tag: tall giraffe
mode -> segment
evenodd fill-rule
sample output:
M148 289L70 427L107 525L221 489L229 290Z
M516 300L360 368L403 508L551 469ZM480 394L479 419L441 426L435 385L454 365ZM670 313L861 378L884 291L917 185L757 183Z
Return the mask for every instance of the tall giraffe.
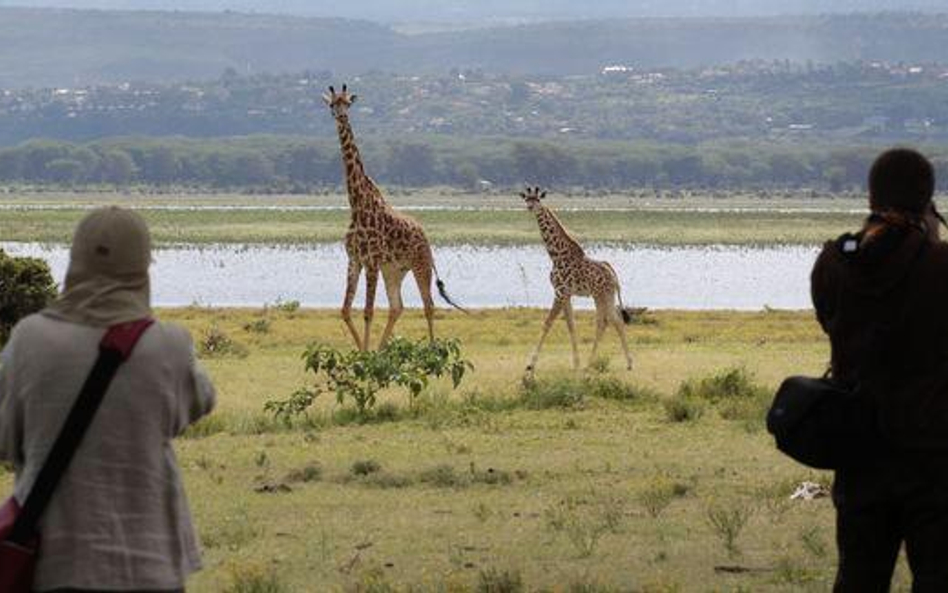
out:
M396 212L385 200L375 183L366 175L349 121L348 110L358 96L349 92L344 84L341 93L336 93L332 85L323 97L335 118L341 146L351 217L348 231L345 236L345 246L348 257L347 285L341 315L358 348L368 351L378 277L381 271L389 303L389 317L379 345L384 345L391 336L394 327L403 310L400 285L409 270L413 273L421 295L430 339L434 339L433 324L434 306L431 294L432 271L437 280L436 285L442 297L454 307L464 311L449 298L438 275L429 243L420 224L410 217ZM364 267L366 274L366 291L364 315L364 332L361 338L350 316L359 277Z
M540 339L532 354L526 371L533 372L543 343L554 321L563 311L571 340L574 368L579 368L579 358L571 300L572 296L590 296L594 298L597 315L597 328L590 361L595 358L598 346L607 325L611 324L619 335L627 364L627 369L632 370L632 360L628 347L623 322L630 323L631 316L624 307L621 297L621 289L616 272L609 263L589 259L580 245L565 228L555 214L540 201L547 195L538 187L528 188L519 195L525 200L528 209L536 216L543 241L554 265L550 277L555 294L554 302L545 321ZM617 296L619 305L615 304Z

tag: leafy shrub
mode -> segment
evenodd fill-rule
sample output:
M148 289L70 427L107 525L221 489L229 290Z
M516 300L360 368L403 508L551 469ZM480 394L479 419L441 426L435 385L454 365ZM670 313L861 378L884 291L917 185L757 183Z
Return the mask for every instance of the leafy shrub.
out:
M401 338L391 339L381 350L368 352L355 350L343 352L324 344L315 343L310 345L303 355L306 370L313 373L317 380L316 385L298 390L286 400L268 402L264 408L278 417L289 418L304 413L321 393L328 391L334 393L339 404L353 402L360 417L369 418L379 392L390 386L402 387L407 391L412 408L417 397L428 385L432 377L450 376L454 388L458 387L466 372L474 366L462 357L457 340L411 341Z
M20 319L45 307L56 296L56 286L45 261L37 258L13 257L0 250L0 346L6 341L13 327Z

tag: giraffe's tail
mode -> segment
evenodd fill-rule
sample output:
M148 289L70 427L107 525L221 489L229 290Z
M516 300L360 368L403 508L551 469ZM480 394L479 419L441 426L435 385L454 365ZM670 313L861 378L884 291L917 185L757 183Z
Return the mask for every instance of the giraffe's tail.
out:
M432 268L434 272L436 280L436 286L441 297L450 305L460 311L466 314L470 314L470 312L463 307L454 302L447 292L443 281L441 280L436 267L432 263Z
M633 310L630 308L626 308L623 303L621 293L621 285L616 272L612 265L607 262L604 262L611 272L615 280L616 284L618 303L617 310L625 324L628 325L632 323L633 319Z

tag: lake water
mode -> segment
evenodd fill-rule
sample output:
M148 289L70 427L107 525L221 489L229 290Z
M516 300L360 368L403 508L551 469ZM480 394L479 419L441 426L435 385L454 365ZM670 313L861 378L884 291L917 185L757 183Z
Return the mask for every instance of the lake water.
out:
M589 257L610 261L619 273L625 305L663 309L722 309L753 310L765 308L810 309L809 273L818 252L816 247L785 246L775 247L691 246L683 247L603 246L587 248ZM342 245L270 246L221 245L168 247L155 250L152 274L153 304L160 306L257 306L295 300L308 307L340 307L345 290L346 258ZM542 246L459 246L435 246L436 263L450 295L465 307L549 307L553 297L549 281L550 261ZM0 242L0 248L13 255L27 255L47 259L57 282L63 280L69 253L66 246L31 243ZM405 306L418 307L421 303L413 278L409 275L402 286ZM576 308L593 308L592 299L574 299ZM380 279L377 304L386 307L387 299ZM355 304L361 308L364 279Z

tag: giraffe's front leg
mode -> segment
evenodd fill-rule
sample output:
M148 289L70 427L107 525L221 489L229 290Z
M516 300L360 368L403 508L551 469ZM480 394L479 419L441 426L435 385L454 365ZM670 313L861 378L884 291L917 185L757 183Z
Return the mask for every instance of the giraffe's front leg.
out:
M526 369L528 373L534 372L539 354L545 339L557 317L563 309L566 299L557 296L545 320L544 325L539 341L532 354L530 360Z
M362 341L352 320L351 313L352 304L356 293L358 280L361 273L361 263L354 258L350 257L348 266L346 290L341 315L355 342L357 348L362 348Z
M580 364L577 340L575 332L575 328L572 304L570 298L566 298L564 306L565 316L567 327L571 342L573 363L574 370L579 370Z
M366 266L366 292L364 314L364 329L362 351L368 351L370 346L370 334L372 321L374 314L374 309L379 273L379 268L376 266Z

